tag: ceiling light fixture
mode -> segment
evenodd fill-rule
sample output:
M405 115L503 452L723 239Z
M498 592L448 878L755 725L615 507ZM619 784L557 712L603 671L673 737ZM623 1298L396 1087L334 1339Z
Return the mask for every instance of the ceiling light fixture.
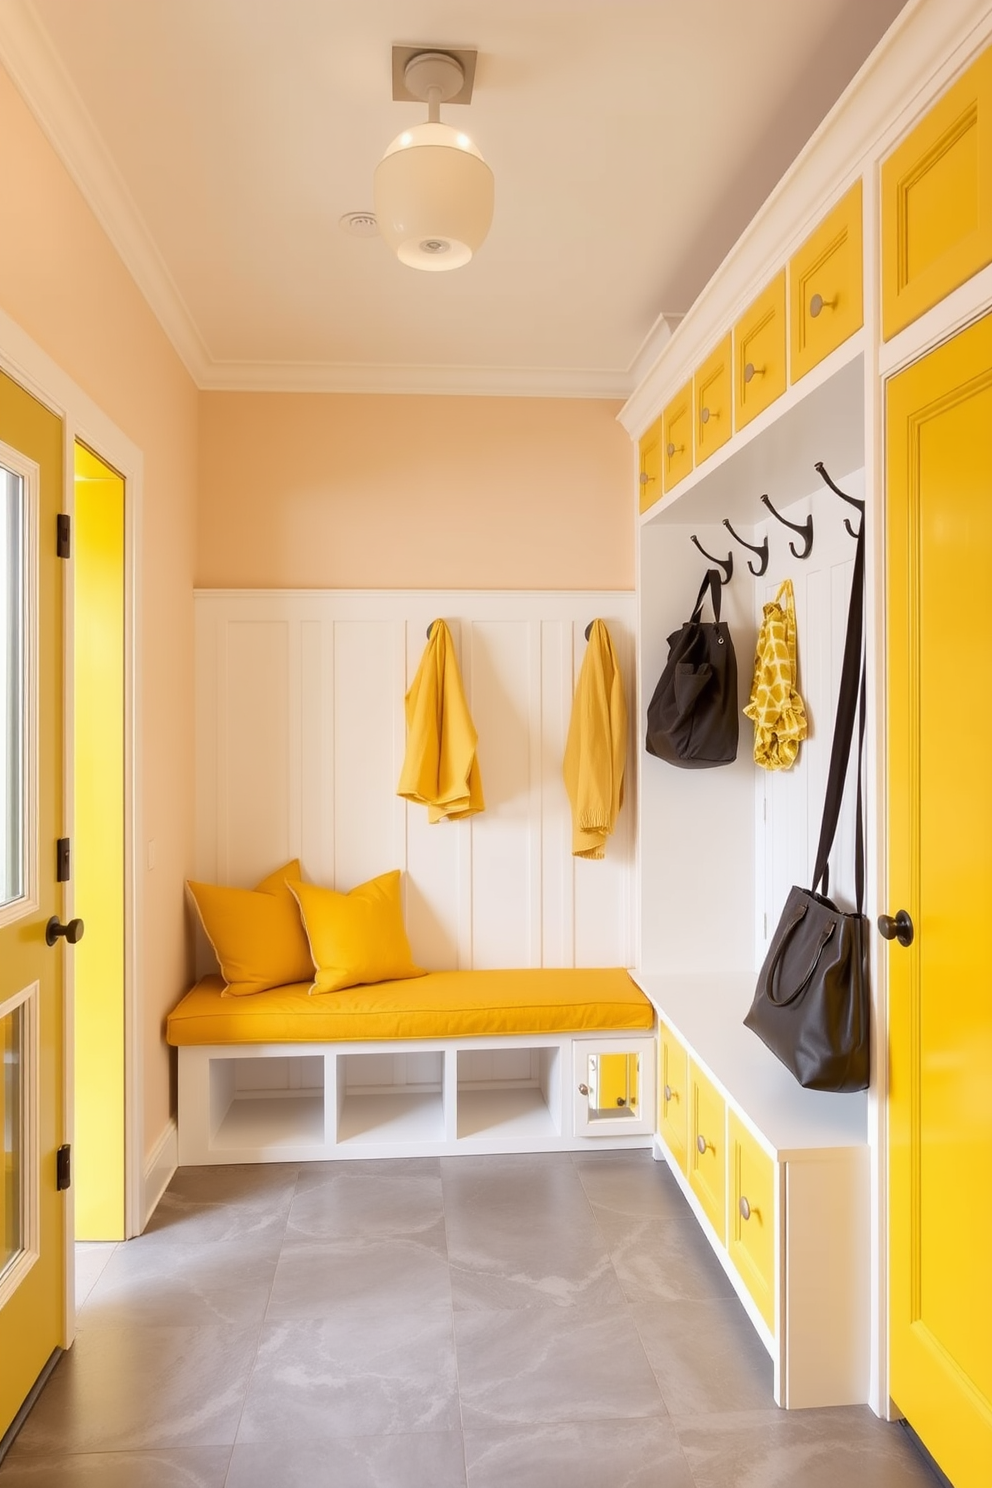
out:
M440 121L440 102L471 100L471 80L458 56L437 50L402 49L407 52L399 88L394 80L394 98L416 98L428 103L428 121L405 129L388 147L374 174L373 195L380 233L404 265L429 271L454 269L468 263L485 238L491 224L494 200L493 174L481 154L466 134Z

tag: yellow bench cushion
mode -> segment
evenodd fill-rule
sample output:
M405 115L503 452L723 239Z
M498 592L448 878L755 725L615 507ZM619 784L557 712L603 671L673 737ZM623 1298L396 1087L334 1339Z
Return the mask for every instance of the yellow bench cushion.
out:
M248 997L230 998L222 995L223 982L217 975L204 978L183 999L168 1017L167 1038L171 1045L356 1042L614 1030L651 1029L655 1017L652 1006L624 969L542 969L438 971L412 980L389 981L327 994L309 995L309 982L274 988Z

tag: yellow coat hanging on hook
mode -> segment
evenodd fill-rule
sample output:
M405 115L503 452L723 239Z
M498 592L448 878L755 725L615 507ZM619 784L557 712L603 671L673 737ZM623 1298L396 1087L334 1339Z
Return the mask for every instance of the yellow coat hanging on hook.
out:
M765 604L756 649L754 676L749 704L742 711L755 723L754 762L767 770L788 769L796 762L800 743L807 735L807 722L804 704L796 688L797 672L797 634L792 580L786 578L780 586L774 601Z

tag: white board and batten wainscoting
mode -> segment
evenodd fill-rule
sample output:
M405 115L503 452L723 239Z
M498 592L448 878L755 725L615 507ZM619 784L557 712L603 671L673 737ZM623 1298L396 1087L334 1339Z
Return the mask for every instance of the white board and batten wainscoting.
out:
M196 594L197 878L249 888L283 861L299 856L306 879L344 891L393 867L404 870L405 919L415 961L429 970L632 965L635 887L635 727L634 594L625 592L201 591ZM575 1099L588 1051L615 1049L615 1040L543 1036L317 1049L263 1046L241 1051L183 1048L180 1077L190 1100L212 1104L196 1125L211 1136L183 1161L222 1162L453 1152L557 1150L585 1146L592 1137L614 1145L649 1146L654 1128L654 1038L630 1035L625 1044L642 1052L638 1119L588 1121L588 1107ZM467 821L428 824L425 808L406 803L395 794L406 745L404 702L435 618L444 618L451 631L477 735L486 810ZM561 764L588 623L605 619L621 662L631 715L626 800L602 861L575 860ZM216 969L202 932L198 940L198 972Z

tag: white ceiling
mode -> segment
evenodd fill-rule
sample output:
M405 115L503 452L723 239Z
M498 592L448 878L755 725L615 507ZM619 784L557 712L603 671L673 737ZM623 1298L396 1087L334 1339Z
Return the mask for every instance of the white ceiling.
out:
M200 387L507 392L625 397L687 307L900 9L901 0L347 0L1 0L0 55L127 263ZM391 101L392 43L477 47L479 54L473 103L441 112L471 134L495 172L496 208L492 231L471 265L433 275L401 266L381 240L349 238L337 226L343 213L372 208L372 173L387 144L403 127L426 116L424 105Z

